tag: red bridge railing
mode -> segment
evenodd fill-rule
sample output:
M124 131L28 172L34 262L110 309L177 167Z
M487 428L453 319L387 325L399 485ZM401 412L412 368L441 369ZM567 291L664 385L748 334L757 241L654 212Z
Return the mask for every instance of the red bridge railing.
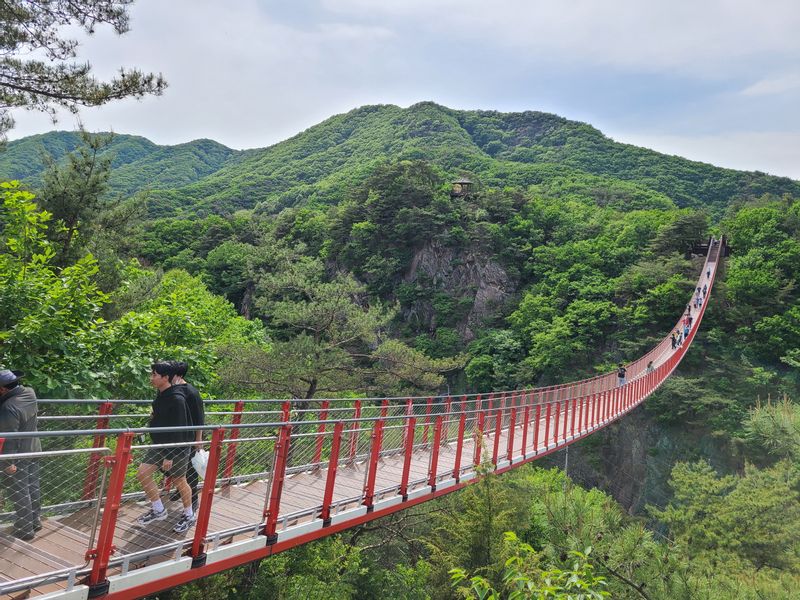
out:
M35 461L43 471L42 493L49 552L54 560L43 561L37 542L0 546L0 557L14 563L26 562L26 574L0 583L0 595L27 590L81 597L135 598L279 552L458 489L475 480L481 462L500 473L560 449L617 420L643 402L677 367L694 339L705 312L721 244L712 241L698 284L708 286L701 308L692 310L693 322L685 341L674 350L668 335L646 354L628 365L626 383L620 386L615 372L557 386L469 395L386 399L325 399L317 407L300 408L292 401L234 401L232 411L216 410L233 401L210 401L207 406L209 465L203 482L197 523L187 536L171 535L169 529L137 530L131 523L144 509L134 469L150 446L140 436L148 433L144 402L118 400L94 401L42 401L43 414L40 423L43 453L2 456L6 459ZM49 416L47 406L69 402L81 406L98 405L95 415ZM22 434L2 434L0 450L6 441ZM13 514L6 511L0 518L11 519ZM84 544L82 556L73 549Z

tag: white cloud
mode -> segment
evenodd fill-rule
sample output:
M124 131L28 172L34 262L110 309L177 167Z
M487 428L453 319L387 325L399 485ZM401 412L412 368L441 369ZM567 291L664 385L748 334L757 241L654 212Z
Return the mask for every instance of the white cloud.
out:
M760 96L775 95L800 90L800 73L792 73L782 76L764 79L760 80L741 91L741 94L745 96Z
M464 43L503 45L559 61L579 60L592 64L638 69L648 72L669 69L694 75L717 76L737 71L743 66L739 61L768 53L779 53L797 58L800 51L800 37L796 33L800 24L800 7L795 0L763 0L759 2L732 3L727 0L682 0L664 1L618 0L601 2L596 0L499 0L491 3L481 0L324 0L325 7L346 16L409 24L416 28L430 31L445 38L458 38Z

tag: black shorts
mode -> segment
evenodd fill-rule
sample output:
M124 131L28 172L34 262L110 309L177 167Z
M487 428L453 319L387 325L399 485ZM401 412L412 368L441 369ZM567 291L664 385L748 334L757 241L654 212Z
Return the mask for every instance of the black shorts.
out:
M172 460L172 467L164 473L172 478L182 477L186 475L190 457L191 446L185 446L184 447L150 448L147 450L142 463L154 465L160 469L165 460Z

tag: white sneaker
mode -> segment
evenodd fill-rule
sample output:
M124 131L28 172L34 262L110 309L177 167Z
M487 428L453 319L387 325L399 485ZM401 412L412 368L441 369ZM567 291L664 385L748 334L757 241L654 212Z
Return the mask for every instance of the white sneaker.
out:
M195 512L190 518L184 512L181 516L178 522L172 530L176 533L184 533L193 526L196 521L197 516Z
M155 521L162 521L166 519L168 515L166 508L159 512L157 512L151 508L148 512L138 518L136 522L138 525L144 527Z

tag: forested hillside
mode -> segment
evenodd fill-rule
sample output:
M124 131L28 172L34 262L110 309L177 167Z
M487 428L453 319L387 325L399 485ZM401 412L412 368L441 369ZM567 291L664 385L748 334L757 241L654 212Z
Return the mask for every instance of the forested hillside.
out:
M185 186L216 171L224 164L242 154L211 140L198 140L174 146L159 146L142 137L120 134L108 134L108 143L98 154L110 157L113 170L109 179L109 192L130 195L140 191ZM32 136L10 142L4 152L0 153L0 180L21 180L36 189L41 185L48 158L58 162L81 145L81 133L60 131Z
M3 183L0 219L0 364L26 371L41 397L150 397L146 366L157 356L187 359L193 381L209 396L307 398L476 392L555 383L601 372L640 355L666 333L684 309L702 260L691 249L710 234L727 234L733 253L721 270L702 329L681 368L644 408L573 448L570 460L577 484L597 485L603 490L581 490L560 473L529 470L485 481L446 500L274 557L256 571L232 572L171 593L170 597L333 598L453 598L480 593L480 585L506 590L518 579L502 577L508 564L531 581L553 581L560 594L576 581L619 598L790 598L800 583L798 438L800 355L800 182L760 174L731 171L616 143L589 126L541 113L508 114L452 110L426 102L407 109L390 106L365 107L333 118L268 149L235 153L206 140L168 149L122 134L97 151L69 133L40 136L58 160L43 172L33 163L38 143L32 138L12 143L0 159L0 173L27 183ZM447 570L459 567L481 579L451 584ZM465 175L475 183L466 193L454 193L450 182Z
M140 137L119 135L107 150L114 154L115 171L110 179L111 190L129 193L143 189L150 190L150 214L170 214L179 208L186 217L201 211L228 214L240 208L257 208L275 213L287 207L309 204L335 204L376 166L387 160L424 160L446 172L467 174L492 187L540 185L548 189L570 188L603 201L629 202L632 198L656 192L670 197L678 207L705 207L718 215L732 199L759 197L765 193L798 195L800 186L797 182L756 172L749 173L720 168L616 142L589 125L542 112L502 113L487 111L458 111L427 102L405 109L390 105L366 106L329 119L285 141L263 149L236 152L206 139L176 146L158 147ZM77 134L60 132L14 141L0 158L0 176L37 183L43 166L39 154L41 147L58 158L77 147Z

